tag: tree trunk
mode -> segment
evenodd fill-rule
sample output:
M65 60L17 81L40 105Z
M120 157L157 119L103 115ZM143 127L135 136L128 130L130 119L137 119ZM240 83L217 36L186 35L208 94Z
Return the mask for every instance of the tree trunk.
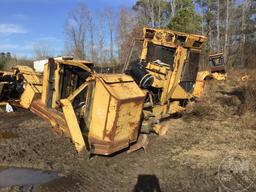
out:
M103 32L104 31L100 30L99 37L99 50L100 48L99 53L99 55L100 69L101 67L100 71L102 74L102 71L104 59L103 60L104 54L104 39Z
M229 3L230 3L229 1L231 0L226 0L226 19L225 23L226 27L225 32L225 37L224 52L224 59L226 64L228 60L229 50L229 46L228 42L229 44L228 38L229 40L229 5L230 7Z
M161 26L161 2L160 1L162 0L158 0L158 28L162 27Z
M152 27L155 27L155 19L154 9L154 5L153 1L152 4L150 0L148 0L148 3L150 10L151 23Z
M109 49L110 55L110 62L112 68L113 66L113 71L115 74L115 66L116 68L114 61L113 45L113 37L114 21L114 17L113 10L110 8L105 10L106 14L108 27L110 38L110 45Z
M220 52L220 0L217 0L217 52Z
M201 28L201 34L204 35L204 16L203 5L203 1L201 1L202 14L202 18L201 23L202 21Z
M110 57L111 65L113 68L113 73L115 73L115 69L113 57L113 30L110 26Z
M212 20L210 13L211 15L211 0L209 0L208 3L208 11L207 12L208 16L208 20L207 18L208 24L207 22L208 26L208 35L209 41L208 39L209 45L210 50L212 50L212 38L211 23L211 18Z
M171 2L171 17L174 17L176 12L176 2L175 1L177 0L171 0L170 4Z
M90 55L91 61L95 62L95 58L94 47L94 31L93 26L94 28L93 23L92 16L90 12L88 12L87 15L88 19L87 17L88 21L88 30L90 34Z
M244 52L245 47L246 33L245 35L246 26L246 22L245 17L246 19L245 13L246 15L246 10L247 0L243 3L242 8L242 17L241 32L241 40L240 47L241 59L240 64L243 68L245 65L245 60L244 62L245 54L245 50Z

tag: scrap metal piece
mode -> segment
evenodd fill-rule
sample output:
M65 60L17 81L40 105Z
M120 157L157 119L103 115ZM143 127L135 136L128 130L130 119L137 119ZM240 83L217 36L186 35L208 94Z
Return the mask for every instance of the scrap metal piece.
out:
M159 136L163 136L166 135L167 131L168 131L168 127L164 125L158 124L156 124L153 128L154 132L158 134Z
M128 153L130 153L138 150L142 148L143 148L145 152L149 143L149 140L147 134L140 134L139 139L138 137L137 143L131 146L127 152Z

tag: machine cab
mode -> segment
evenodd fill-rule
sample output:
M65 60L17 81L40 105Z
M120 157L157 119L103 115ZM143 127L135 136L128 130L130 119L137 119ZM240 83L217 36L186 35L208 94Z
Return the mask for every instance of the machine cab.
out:
M196 80L197 74L199 68L200 54L202 48L202 44L206 41L206 37L198 35L193 35L169 30L148 28L144 28L144 34L140 52L139 62L135 63L130 60L135 58L133 57L134 53L130 54L129 58L126 63L125 68L141 88L148 90L152 96L154 102L163 104L167 102L171 99L187 99L191 97ZM130 51L134 52L134 48Z
M209 57L209 63L210 69L212 73L218 72L219 73L223 73L224 75L225 71L225 66L223 53L217 53L215 54L210 54Z

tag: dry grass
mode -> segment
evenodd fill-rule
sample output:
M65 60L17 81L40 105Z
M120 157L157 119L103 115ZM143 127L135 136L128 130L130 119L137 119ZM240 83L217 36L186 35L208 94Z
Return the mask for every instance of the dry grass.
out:
M256 82L255 80L253 81L247 81L241 88L242 93L243 91L243 99L242 104L240 109L240 113L252 112L255 113L256 111Z
M184 112L183 117L185 119L202 119L211 121L212 120L222 120L233 115L241 117L249 115L256 114L256 79L255 77L256 71L234 70L228 72L228 78L224 81L211 80L206 82L203 95L194 103L190 104L186 111Z
M192 138L199 137L198 142L194 142L191 148L182 150L173 156L173 160L180 162L182 164L187 165L193 168L201 168L206 169L210 167L218 167L223 158L229 155L239 155L248 159L249 158L256 162L255 144L256 116L256 81L253 77L254 72L239 71L235 70L228 73L228 77L226 81L219 81L211 80L206 83L203 96L195 103L191 104L184 114L182 120L188 124L186 125L179 123L176 126L180 125L187 130L192 129L191 135L187 134ZM240 78L246 75L250 77L242 81Z

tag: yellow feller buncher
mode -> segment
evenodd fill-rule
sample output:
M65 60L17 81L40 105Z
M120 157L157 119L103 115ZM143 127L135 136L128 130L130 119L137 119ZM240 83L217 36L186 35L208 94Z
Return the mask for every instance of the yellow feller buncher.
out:
M197 82L194 94L196 97L200 97L202 95L205 83L205 80L210 80L214 79L220 81L221 81L225 80L227 76L225 68L224 59L223 53L217 53L215 54L210 54L209 57L209 69L204 71L199 71L197 75Z
M49 59L48 63L44 66L44 70L42 79L31 80L26 78L25 73L17 76L17 72L13 74L16 78L14 87L7 87L13 82L1 80L0 81L8 85L4 91L14 92L19 84L18 76L23 79L23 90L19 91L19 95L13 99L18 100L21 106L28 108L37 115L50 122L54 130L71 138L77 150L81 151L86 148L93 154L109 155L125 149L132 151L144 146L148 143L146 133L154 132L161 134L167 130L160 123L160 121L180 111L184 110L188 100L193 99L197 81L196 82L202 45L206 40L205 36L193 35L167 30L144 28L143 46L137 63L132 63L128 61L124 68L124 73L120 74L99 74L94 71L93 67L93 63L85 61L68 59ZM2 101L10 101L9 97L5 97L5 92L4 92ZM23 106L21 103L27 103ZM34 73L30 75L34 77Z
M165 130L157 122L185 109L187 102L194 97L194 92L199 91L195 89L197 83L196 79L199 67L200 56L202 45L206 40L205 36L194 35L168 30L144 28L144 35L142 49L139 63L133 63L128 60L123 70L127 72L131 75L140 87L146 94L143 112L144 117L143 119L141 131L144 132L149 132L153 130L160 133ZM132 54L130 54L130 58L132 58Z
M32 68L25 66L17 66L15 67L14 67L12 72L8 72L0 71L0 103L2 104L6 104L6 101L7 102L13 105L27 109L28 109L31 103L34 98L34 96L40 94L41 92L42 83L40 81L40 74L36 74Z

